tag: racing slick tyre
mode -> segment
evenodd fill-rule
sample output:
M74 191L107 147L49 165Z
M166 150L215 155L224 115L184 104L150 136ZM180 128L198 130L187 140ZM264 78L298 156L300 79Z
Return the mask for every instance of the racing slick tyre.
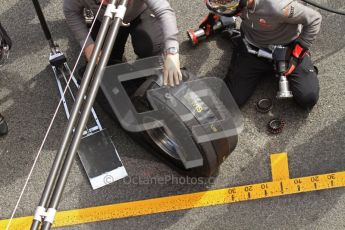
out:
M168 130L164 127L157 128L135 133L126 131L136 141L152 152L158 157L166 161L169 165L174 167L179 173L195 177L208 177L215 174L222 163L236 147L238 139L237 135L207 142L198 143L193 139L203 158L203 166L187 169L185 168L177 152L177 148L183 148L183 146L177 146L177 144L174 140L173 135L170 135ZM137 79L131 83L131 87L125 87L128 94L131 98L133 104L138 113L153 110L147 98L146 92L151 89L160 87L156 82L154 77L149 77L144 81ZM219 119L226 116L226 109L221 101L214 97L211 99L203 98L202 100L217 117ZM108 115L117 122L118 121L101 89L100 89L96 99L98 103ZM192 136L192 127L205 123L208 119L207 115L204 114L201 120L194 117L186 122L184 124L189 132L181 135L187 135ZM196 76L183 69L182 68L183 81L188 81L197 79ZM170 108L169 111L171 114L176 116L176 112ZM137 88L133 91L133 84Z
M200 177L208 177L216 173L221 164L236 147L238 139L237 135L212 141L200 143L195 142L203 158L203 166L186 170L177 152L177 148L183 148L183 146L178 146L171 135L169 135L169 130L163 127L159 128L152 129L138 133L133 133L137 138L134 140L141 140L141 143L154 150L153 152L160 157L166 159L168 163L172 163L173 165L178 167L178 171L189 176ZM146 94L147 90L153 89L159 87L153 78L149 78L139 87L132 97L132 102L139 113L146 111L151 109L149 101L147 99ZM203 101L217 117L217 118L224 117L226 109L222 103L216 97L209 101L203 98ZM178 135L187 135L192 136L192 126L200 125L209 118L206 116L200 116L203 120L198 119L195 117L184 124L190 132ZM183 80L186 81L198 79L186 70L182 70Z

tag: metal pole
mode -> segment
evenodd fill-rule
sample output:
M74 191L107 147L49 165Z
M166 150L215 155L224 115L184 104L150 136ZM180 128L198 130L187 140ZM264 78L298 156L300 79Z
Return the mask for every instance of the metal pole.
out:
M77 127L75 130L73 138L68 151L67 155L51 198L49 206L47 210L56 210L65 186L75 155L81 139L84 128L88 120L92 106L96 97L103 75L105 68L107 64L117 36L119 29L123 22L122 18L116 17L111 27L102 50L102 54L99 61L93 81L90 86L90 93L86 97L85 105L80 116L81 116ZM53 224L45 219L41 229L46 230L50 229ZM122 0L120 4L122 6L127 6L128 0ZM115 4L115 0L113 0L111 4Z
M43 16L42 10L38 1L39 0L32 0L33 3L39 20L44 33L47 40L48 40L51 49L55 48L55 45L53 40L49 29L46 22L44 15Z
M36 210L40 209L41 207L45 208L48 204L50 198L56 183L58 177L61 171L62 164L66 156L66 150L70 141L73 130L79 117L79 112L84 101L84 97L86 93L96 65L97 63L98 55L100 52L108 30L111 21L110 17L105 16L103 19L102 24L95 43L95 47L92 54L90 62L89 62L85 72L84 77L77 95L75 103L72 109L71 116L69 120L68 125L66 129L58 152L54 160L52 168L48 177L38 206ZM37 230L41 222L40 220L34 219L32 223L31 230ZM111 1L115 4L115 0Z

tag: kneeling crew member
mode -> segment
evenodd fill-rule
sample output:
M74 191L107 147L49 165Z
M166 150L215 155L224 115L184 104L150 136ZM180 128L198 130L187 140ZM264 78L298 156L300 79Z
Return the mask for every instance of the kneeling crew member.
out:
M233 14L239 14L242 20L241 29L242 35L250 45L262 49L266 49L273 45L281 45L291 47L291 52L289 64L286 74L290 83L290 89L294 96L295 101L304 108L310 109L317 103L319 96L319 84L317 76L317 71L311 60L309 49L320 29L322 17L318 12L294 0L228 0L237 6ZM261 58L247 52L242 44L234 48L231 64L225 80L231 92L239 106L243 106L253 93L257 85L262 78L269 74L274 74L272 62L267 59Z
M131 35L134 51L139 58L143 58L165 53L164 72L164 84L173 86L178 84L182 79L180 68L179 56L178 51L179 47L177 39L178 32L175 14L167 0L129 0L126 14L124 20L125 23L130 23L130 27L121 27L109 60L109 64L114 64L122 62L125 46L129 35ZM91 9L95 16L102 0L64 0L63 10L68 24L80 44L83 45L88 33L88 28L83 17L83 12L84 8ZM103 4L102 9L94 25L91 37L86 41L86 45L84 49L84 53L87 60L90 59L98 31L100 28L102 19L109 0L103 0Z

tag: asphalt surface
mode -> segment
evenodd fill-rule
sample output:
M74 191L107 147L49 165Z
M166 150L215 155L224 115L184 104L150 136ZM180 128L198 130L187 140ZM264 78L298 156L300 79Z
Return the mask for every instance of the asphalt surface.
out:
M277 87L271 82L263 82L248 103L242 109L244 120L244 130L240 136L237 148L221 167L218 175L209 183L202 185L178 185L174 184L156 185L146 185L126 184L120 181L99 190L92 191L79 160L73 166L59 209L64 210L145 199L267 181L271 181L269 159L270 152L289 152L290 177L296 177L335 172L345 170L344 140L345 122L345 96L344 92L345 56L345 24L342 16L322 12L323 18L322 30L312 48L313 58L320 72L319 77L321 90L319 103L312 111L308 112L302 110L292 102L284 101L274 101L274 109L270 115L258 114L254 108L255 101L263 97L274 97ZM2 1L0 8L0 21L7 29L13 39L14 47L6 64L0 68L0 111L6 118L10 131L6 137L0 138L0 220L9 218L16 202L58 103L58 93L51 69L48 66L48 48L33 8L31 1ZM345 229L345 188L336 189L212 207L166 213L69 227L65 229L259 229ZM197 25L207 12L202 1L190 0L170 0L176 12L180 29L181 57L183 65L200 76L210 76L223 77L231 58L231 48L228 40L218 37L195 48L191 48L184 31ZM128 172L131 177L163 177L167 175L180 176L176 172L140 146L102 111L98 108L102 122L109 132ZM54 124L16 214L17 217L31 215L37 204L67 121L61 110ZM79 48L67 26L62 13L62 1L40 1L54 38L68 58L71 67L75 62ZM270 117L283 115L286 121L286 127L282 135L274 136L267 134L265 126ZM338 0L329 1L319 0L317 2L329 5L337 9L345 9L344 1ZM130 61L135 58L129 45L126 56Z

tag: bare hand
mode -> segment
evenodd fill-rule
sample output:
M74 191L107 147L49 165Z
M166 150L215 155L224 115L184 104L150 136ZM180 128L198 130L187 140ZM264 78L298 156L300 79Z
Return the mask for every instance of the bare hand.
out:
M84 54L88 62L90 61L92 53L93 50L95 45L94 44L93 42L92 44L91 44L84 48Z
M91 60L91 56L94 48L95 46L95 44L93 43L89 45L85 48L84 49L84 54L88 62ZM97 59L96 63L98 63L101 55L102 53L102 51L100 51L100 52Z

